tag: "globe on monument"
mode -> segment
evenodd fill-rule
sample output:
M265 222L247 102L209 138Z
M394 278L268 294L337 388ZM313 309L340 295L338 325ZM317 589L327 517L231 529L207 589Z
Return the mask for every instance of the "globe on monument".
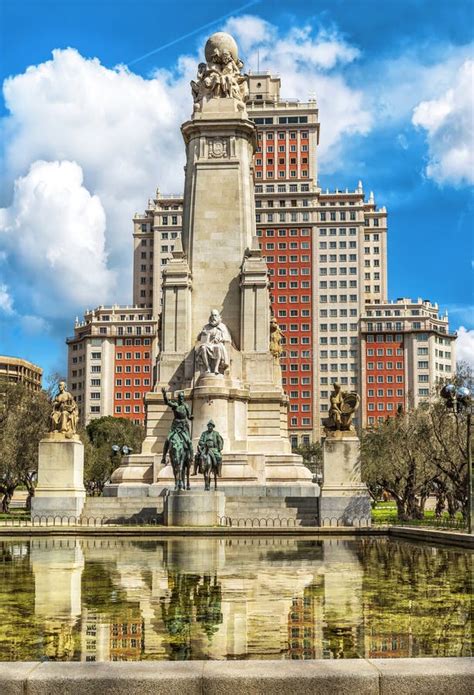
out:
M230 51L229 52L236 63L238 59L238 48L235 39L229 34L225 32L216 32L209 37L205 46L205 56L208 63L212 62L214 53L217 49L220 56L224 50Z

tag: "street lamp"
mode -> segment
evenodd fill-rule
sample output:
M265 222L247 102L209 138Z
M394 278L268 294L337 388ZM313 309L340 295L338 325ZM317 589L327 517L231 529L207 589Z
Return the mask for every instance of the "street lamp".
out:
M453 410L454 413L466 412L467 428L467 439L466 443L467 447L468 479L467 491L468 497L468 532L472 535L474 526L473 491L472 464L471 437L471 424L472 408L471 391L466 387L457 387L453 384L446 384L441 391L441 396L445 399L447 407Z
M120 453L125 456L129 455L133 450L132 448L126 445L121 446L115 444L111 446L112 452L113 450L113 455L117 455Z

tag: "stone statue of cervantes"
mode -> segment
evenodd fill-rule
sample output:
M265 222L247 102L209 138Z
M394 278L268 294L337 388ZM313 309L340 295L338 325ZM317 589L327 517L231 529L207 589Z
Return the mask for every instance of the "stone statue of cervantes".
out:
M217 309L213 309L210 314L209 321L203 328L198 337L200 343L196 348L196 355L197 365L199 369L209 374L213 373L215 375L223 374L229 365L229 360L227 347L232 341L230 333L227 327L222 321L219 311Z
M64 435L65 438L72 438L77 434L78 412L77 405L73 396L66 389L66 385L64 381L60 381L58 385L58 392L52 401L53 409L50 418L50 431Z

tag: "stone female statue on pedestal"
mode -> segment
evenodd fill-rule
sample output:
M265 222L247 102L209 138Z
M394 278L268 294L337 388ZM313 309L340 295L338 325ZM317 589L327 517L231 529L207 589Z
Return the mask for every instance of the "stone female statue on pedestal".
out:
M58 387L58 392L52 402L53 408L50 418L51 422L51 426L50 431L59 433L65 436L65 438L72 438L77 434L78 412L77 405L72 395L67 391L65 381L60 381Z

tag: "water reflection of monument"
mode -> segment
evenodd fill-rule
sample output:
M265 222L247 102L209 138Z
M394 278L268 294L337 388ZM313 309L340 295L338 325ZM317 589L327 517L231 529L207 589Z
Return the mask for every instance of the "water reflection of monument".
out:
M81 601L81 579L84 566L84 557L80 542L76 539L32 539L31 544L31 563L35 580L35 615L42 620L44 627L44 655L50 659L65 660L73 659L78 650L77 637L77 627L81 617L82 606Z
M80 659L90 661L153 659L289 658L293 659L386 656L470 655L469 559L461 554L441 552L436 566L431 548L408 547L397 555L389 543L332 539L317 541L286 539L177 539L159 542L107 539L34 539L31 543L31 566L35 586L34 615L23 618L42 636L40 656L61 660ZM422 573L445 596L442 612L432 613ZM417 573L413 584L406 588L400 580L408 572ZM23 659L39 658L37 644L34 652L24 652ZM440 634L436 643L429 636ZM447 566L452 574L444 578ZM406 596L418 597L412 603ZM18 629L24 635L25 624Z
M207 637L210 643L219 626L223 621L223 616L221 611L222 595L222 587L216 576L204 575L204 576L184 574L177 572L169 572L168 577L168 583L171 596L167 598L163 597L161 601L161 618L169 636L169 657L173 660L183 660L193 658L192 641L192 633L194 625L200 627Z
M338 626L357 626L361 623L360 574L354 568L354 556L344 542L333 541L323 553L321 543L268 538L259 540L241 539L182 539L153 544L153 549L132 543L92 540L56 541L34 540L32 563L35 580L35 612L44 622L46 632L58 637L44 648L49 658L64 659L79 658L86 661L135 660L143 658L190 659L237 657L256 658L266 657L315 658L322 656L326 631ZM97 597L95 610L90 597L85 606L81 591L84 557L87 564L101 563L101 572L108 568L109 575L100 582L114 601L106 611Z

